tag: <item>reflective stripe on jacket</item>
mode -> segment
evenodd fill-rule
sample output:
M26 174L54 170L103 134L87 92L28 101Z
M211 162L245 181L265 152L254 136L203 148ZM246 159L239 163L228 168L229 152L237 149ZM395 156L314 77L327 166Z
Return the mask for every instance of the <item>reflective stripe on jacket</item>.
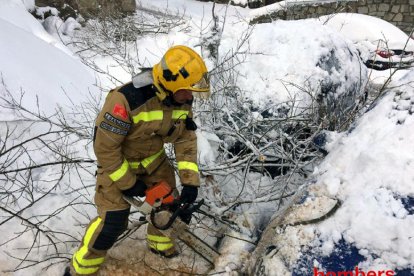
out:
M166 157L164 150L164 143L171 143L174 145L181 183L189 185L199 186L199 179L197 161L197 145L195 132L186 128L185 120L188 116L192 117L191 103L176 106L163 104L155 94L155 90L151 84L136 89L131 82L113 90L108 94L103 107L96 120L96 131L94 141L94 149L101 170L122 190L133 186L136 179L136 174L146 172L150 174L157 168Z

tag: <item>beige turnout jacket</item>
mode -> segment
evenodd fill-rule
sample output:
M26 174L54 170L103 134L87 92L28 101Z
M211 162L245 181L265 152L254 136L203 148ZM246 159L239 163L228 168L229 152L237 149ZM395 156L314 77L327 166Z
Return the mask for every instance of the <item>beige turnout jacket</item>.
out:
M185 125L187 117L192 118L191 103L180 105L167 105L161 102L157 96L151 82L137 88L130 82L109 92L104 105L96 120L94 143L94 149L98 162L98 174L102 174L115 184L119 189L124 190L134 186L136 179L136 174L151 174L162 162L166 157L164 149L164 143L172 143L174 147L181 184L199 186L199 176L197 162L197 143L195 131Z

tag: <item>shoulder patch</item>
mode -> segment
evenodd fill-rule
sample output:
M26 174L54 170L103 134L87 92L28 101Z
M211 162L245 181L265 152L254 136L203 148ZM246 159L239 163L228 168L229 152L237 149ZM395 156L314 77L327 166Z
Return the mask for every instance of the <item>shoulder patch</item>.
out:
M128 132L125 130L120 129L104 122L101 122L100 126L101 128L109 131L119 135L126 136Z
M113 114L118 116L124 119L127 119L128 117L127 112L124 106L120 104L116 103L114 107L112 112Z
M154 88L150 85L138 88L135 88L131 81L130 83L127 84L121 87L118 91L123 94L128 102L129 105L131 110L133 110L139 107L144 104L150 99L156 96Z
M109 112L105 113L104 118L109 121L115 124L120 127L124 128L128 130L130 129L131 123L125 122L116 118L109 113L107 113Z

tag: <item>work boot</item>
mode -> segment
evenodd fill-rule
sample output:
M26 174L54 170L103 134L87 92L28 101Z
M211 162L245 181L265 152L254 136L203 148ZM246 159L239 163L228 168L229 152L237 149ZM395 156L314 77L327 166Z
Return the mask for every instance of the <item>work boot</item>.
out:
M172 258L176 257L180 254L175 248L171 248L171 249L165 251L161 251L151 248L150 247L150 251L155 254L161 256L165 258Z
M71 271L70 273L70 268L68 265L65 269L63 276L72 276Z

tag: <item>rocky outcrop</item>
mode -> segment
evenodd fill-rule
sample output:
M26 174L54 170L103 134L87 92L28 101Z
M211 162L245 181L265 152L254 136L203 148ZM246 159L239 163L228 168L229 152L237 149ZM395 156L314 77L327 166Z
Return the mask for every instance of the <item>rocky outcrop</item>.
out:
M60 15L62 18L66 18L70 16L75 17L75 15L80 14L86 18L100 16L110 14L130 14L136 11L136 5L135 0L35 0L35 5L39 7L44 7L48 6L56 8L60 11Z
M414 28L414 0L361 0L357 1L313 1L287 2L283 1L283 8L275 12L253 18L252 23L259 23L270 22L275 19L292 20L310 18L314 18L325 15L341 12L348 12L364 14L377 17L387 21L395 25L408 34L412 32Z

